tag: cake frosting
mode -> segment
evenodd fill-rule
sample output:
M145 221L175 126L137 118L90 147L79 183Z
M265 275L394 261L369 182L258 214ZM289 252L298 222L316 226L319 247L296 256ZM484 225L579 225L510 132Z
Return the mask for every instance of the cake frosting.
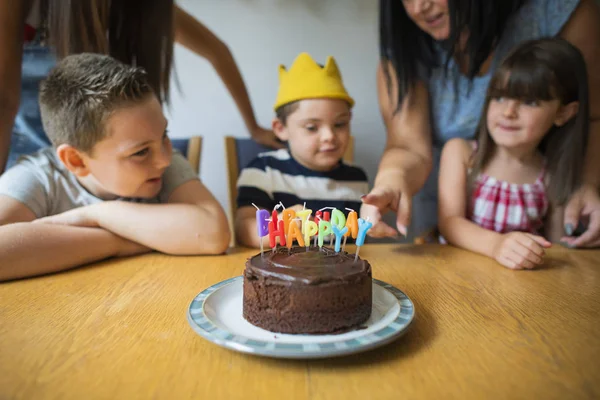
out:
M355 262L355 255L344 252L338 252L326 247L293 247L290 249L284 248L255 255L247 260L244 275L243 314L245 319L255 325L274 332L289 333L338 333L360 326L370 317L372 304L372 291L371 268L368 261L358 258Z

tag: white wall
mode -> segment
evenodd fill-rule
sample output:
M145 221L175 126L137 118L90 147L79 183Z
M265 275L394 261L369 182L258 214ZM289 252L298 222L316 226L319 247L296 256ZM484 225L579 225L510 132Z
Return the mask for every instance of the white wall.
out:
M273 115L272 109L278 85L278 64L290 65L299 52L307 51L319 62L323 63L327 55L333 55L337 61L349 92L356 100L352 125L353 134L356 138L355 162L365 168L372 183L385 139L384 128L378 111L375 81L375 71L378 57L377 30L377 1L371 0L182 0L177 3L208 27L230 47L243 76L259 123L266 127L270 126ZM224 206L228 207L227 181L223 137L227 135L248 136L241 118L230 95L208 62L178 45L175 51L175 67L182 91L172 91L172 106L168 112L170 120L169 127L172 137L187 137L201 134L204 138L201 171L202 180Z

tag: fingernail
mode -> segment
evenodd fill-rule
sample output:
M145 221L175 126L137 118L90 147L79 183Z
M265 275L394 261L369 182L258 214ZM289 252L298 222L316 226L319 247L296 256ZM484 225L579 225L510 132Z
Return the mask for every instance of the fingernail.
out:
M404 225L400 224L397 224L397 228L400 233L404 236L406 237L407 235L407 229Z
M360 196L360 198L362 201L365 197L366 199L366 195L364 194Z
M573 234L573 225L570 223L569 223L565 225L564 229L567 236L572 236Z

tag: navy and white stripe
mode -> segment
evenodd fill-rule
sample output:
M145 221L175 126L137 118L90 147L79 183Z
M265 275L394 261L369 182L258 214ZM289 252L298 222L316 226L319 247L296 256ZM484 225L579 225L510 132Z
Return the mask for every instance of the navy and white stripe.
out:
M238 194L237 203L238 207L249 206L253 203L262 208L272 210L277 203L281 202L287 207L306 202L306 207L314 211L326 207L334 207L340 209L351 208L358 211L361 204L360 197L368 192L368 182L365 172L360 168L342 163L331 171L316 171L306 168L293 159L286 148L261 154L246 167L242 171L238 180Z

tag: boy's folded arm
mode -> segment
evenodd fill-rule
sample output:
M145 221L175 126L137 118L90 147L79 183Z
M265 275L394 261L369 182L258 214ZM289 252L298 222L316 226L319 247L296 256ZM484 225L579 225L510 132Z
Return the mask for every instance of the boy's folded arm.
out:
M211 254L219 254L225 252L229 244L230 234L226 216L221 206L204 185L198 180L191 180L179 186L171 195L167 204L144 204L115 201L106 202L86 207L90 217L97 225L118 235L164 253L180 255Z
M10 197L0 195L0 281L55 272L68 269L113 256L130 255L137 254L150 250L100 228L87 228L68 226L61 226L29 223L37 218L32 211L22 203Z
M34 224L27 222L20 222L6 225L0 227L0 281L61 271L114 256L138 254L144 252L143 247L122 238L104 229L42 224Z

